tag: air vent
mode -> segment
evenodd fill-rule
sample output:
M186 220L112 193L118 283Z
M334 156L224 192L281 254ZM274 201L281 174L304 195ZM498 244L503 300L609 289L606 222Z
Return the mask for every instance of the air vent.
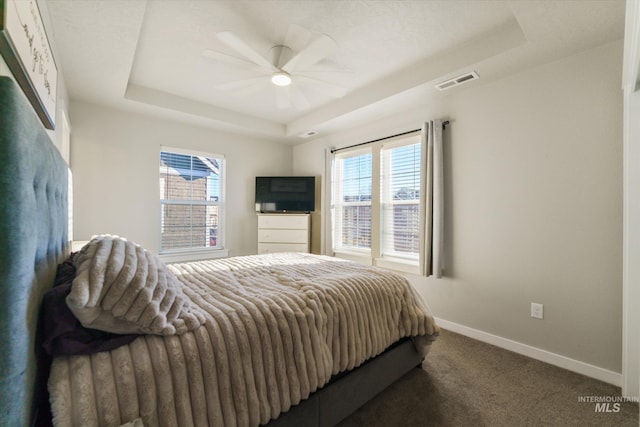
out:
M304 138L308 138L314 136L318 134L318 132L313 130L309 130L309 131L302 133L304 134L299 135L299 137Z
M444 90L449 89L453 87L479 78L478 74L474 70L473 72L467 73L445 81L437 84L434 86L439 90Z

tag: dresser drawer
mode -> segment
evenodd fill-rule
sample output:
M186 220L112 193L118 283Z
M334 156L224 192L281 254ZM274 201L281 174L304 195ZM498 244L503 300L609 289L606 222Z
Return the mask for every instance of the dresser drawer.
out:
M306 244L309 240L308 231L307 229L258 229L258 242L263 243L263 242L284 243L302 243Z
M309 216L307 215L284 214L274 215L265 215L263 214L258 216L258 229L308 229L309 223Z
M310 250L310 215L306 214L258 214L258 253L291 252L303 252L308 253Z
M306 252L310 251L307 244L280 243L258 243L258 254L281 252Z

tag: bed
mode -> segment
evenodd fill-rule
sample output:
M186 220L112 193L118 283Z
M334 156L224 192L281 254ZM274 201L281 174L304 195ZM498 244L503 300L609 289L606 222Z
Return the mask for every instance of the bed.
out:
M9 79L0 78L3 121L7 111L15 114L0 125L5 163L18 165L15 171L0 175L3 199L13 194L16 209L3 213L0 254L11 262L3 264L0 277L3 337L0 358L2 393L0 401L0 425L24 425L54 421L56 425L147 425L330 426L336 423L423 360L439 329L407 281L400 275L328 257L306 254L278 254L249 256L210 261L165 265L141 246L118 236L99 235L70 259L67 236L66 167L16 85ZM102 331L113 348L98 347L97 353L58 345L52 363L40 349L50 341L46 332L52 310L44 310L45 325L37 329L39 302L52 300L54 294L63 297L67 307L84 329ZM54 278L61 265L73 266L73 274L60 283ZM4 149L6 144L20 149Z

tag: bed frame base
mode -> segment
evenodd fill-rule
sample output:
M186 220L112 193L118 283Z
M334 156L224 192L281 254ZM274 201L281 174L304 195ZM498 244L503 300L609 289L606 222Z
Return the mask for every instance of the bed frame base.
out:
M418 354L412 341L408 339L364 364L357 369L342 377L316 392L308 399L295 406L275 420L268 423L267 427L295 427L304 425L306 427L327 427L334 426L413 368L420 365L423 358Z

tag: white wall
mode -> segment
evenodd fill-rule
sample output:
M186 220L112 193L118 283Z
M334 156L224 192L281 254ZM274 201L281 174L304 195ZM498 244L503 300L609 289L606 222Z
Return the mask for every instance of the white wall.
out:
M5 76L11 76L11 73L6 63L2 57L0 55L0 75Z
M640 314L638 307L640 300L640 267L637 261L640 257L640 181L640 119L640 91L636 90L640 82L640 4L635 0L627 0L625 16L625 32L622 86L624 90L624 228L623 255L623 357L622 365L623 378L622 391L624 395L638 396L640 392Z
M294 173L323 174L324 164L320 161L327 146L344 146L420 127L425 118L450 118L452 123L445 132L445 198L446 278L439 280L413 276L412 280L439 318L619 373L621 369L622 258L622 94L620 88L622 42L616 42L484 85L482 80L461 87L390 118L294 147ZM530 318L530 302L544 303L544 321Z
M256 175L291 174L292 154L291 147L227 133L114 110L85 103L75 102L71 104L71 119L74 124L72 136L71 163L74 179L74 240L88 240L92 235L104 233L121 235L157 254L159 247L159 198L158 167L160 145L225 155L227 168L226 246L232 256L257 253L257 218L255 214L254 191Z
M625 198L626 220L626 264L625 269L627 285L625 299L626 314L624 331L627 335L624 363L625 377L624 391L629 395L638 395L640 391L638 379L640 372L639 366L640 354L638 331L638 304L640 300L640 263L636 260L640 259L640 194L638 190L640 186L640 135L640 91L627 94L627 127L627 149L625 154L626 184Z

